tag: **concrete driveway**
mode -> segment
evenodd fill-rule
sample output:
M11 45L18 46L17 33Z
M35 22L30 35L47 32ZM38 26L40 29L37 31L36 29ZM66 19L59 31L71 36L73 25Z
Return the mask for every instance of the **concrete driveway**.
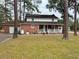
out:
M12 37L12 34L10 34L0 33L0 42L5 41L7 39Z

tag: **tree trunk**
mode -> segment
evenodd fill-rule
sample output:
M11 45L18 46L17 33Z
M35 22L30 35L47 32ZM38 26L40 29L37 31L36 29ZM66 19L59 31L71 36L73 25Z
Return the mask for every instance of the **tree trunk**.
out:
M13 38L17 38L17 32L18 34L17 27L17 17L18 19L17 10L17 0L14 0L14 31Z
M7 19L7 14L6 10L7 6L6 7L7 3L6 5L7 0L5 0L5 4L4 15L4 19L6 23Z
M23 21L25 18L25 0L24 1L23 12Z
M64 33L63 37L65 40L68 39L68 0L64 0Z
M74 8L74 36L77 36L77 4L76 0L73 2L75 3Z
M20 3L20 9L19 7L20 11L19 19L21 22L21 0L19 1Z

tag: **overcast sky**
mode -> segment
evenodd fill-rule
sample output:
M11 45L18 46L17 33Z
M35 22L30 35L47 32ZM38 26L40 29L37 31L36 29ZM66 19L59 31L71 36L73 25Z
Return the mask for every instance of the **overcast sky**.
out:
M61 16L61 14L57 12L54 11L50 12L49 13L49 9L46 8L46 4L48 3L48 0L42 0L42 2L39 6L39 10L41 11L41 14L46 14L50 15L54 14L58 17L60 18ZM0 0L0 4L1 2L3 5L4 2L3 1L5 0ZM73 10L69 11L70 13L71 14L73 15ZM35 11L35 13L36 13L36 12Z
M42 0L42 4L39 5L39 9L41 12L41 14L50 14L50 15L54 14L58 17L61 18L61 14L60 13L56 11L56 12L52 10L52 12L49 12L49 9L46 8L46 6L48 2L48 0ZM74 10L69 10L70 15L73 15L74 17ZM77 16L79 19L79 14ZM79 3L79 0L77 0L78 1Z
M41 14L47 14L51 15L54 14L59 17L62 16L57 12L53 12L55 11L50 12L49 9L46 8L46 6L48 2L48 0L42 0L42 2L39 6L39 10L41 11Z
M50 15L54 14L58 17L61 18L61 14L59 12L55 11L52 10L52 12L48 11L50 10L46 8L46 6L48 2L48 0L42 0L42 2L39 6L39 10L41 11L41 14L46 14ZM73 10L72 10L68 12L71 13L69 14L73 15Z

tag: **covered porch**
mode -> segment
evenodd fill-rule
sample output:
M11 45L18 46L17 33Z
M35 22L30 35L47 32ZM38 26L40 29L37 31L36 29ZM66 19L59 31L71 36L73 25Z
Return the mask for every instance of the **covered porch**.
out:
M61 25L39 25L39 33L62 33L63 31L63 26Z

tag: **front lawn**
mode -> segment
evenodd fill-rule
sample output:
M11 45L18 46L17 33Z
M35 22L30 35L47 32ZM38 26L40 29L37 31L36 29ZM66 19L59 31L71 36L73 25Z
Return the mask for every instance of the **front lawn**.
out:
M53 35L28 35L20 36L16 39L12 39L4 43L0 44L0 59L79 59L79 36L75 37L72 35L70 35L69 40L62 40L62 36L60 35L55 35L57 34Z

